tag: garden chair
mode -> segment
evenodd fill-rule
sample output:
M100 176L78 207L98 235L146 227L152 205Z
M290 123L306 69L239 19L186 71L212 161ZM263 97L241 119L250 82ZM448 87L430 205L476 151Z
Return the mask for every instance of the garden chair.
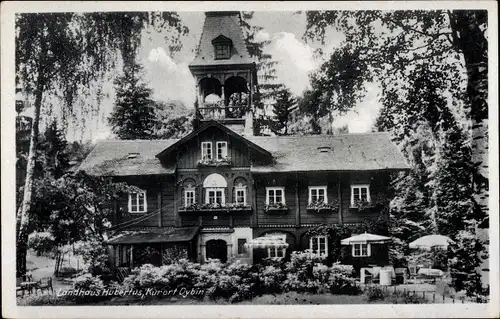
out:
M51 290L53 294L53 292L52 277L42 277L38 282L37 287L36 285L35 291L39 289L40 289L43 294L43 290L46 289L47 291Z

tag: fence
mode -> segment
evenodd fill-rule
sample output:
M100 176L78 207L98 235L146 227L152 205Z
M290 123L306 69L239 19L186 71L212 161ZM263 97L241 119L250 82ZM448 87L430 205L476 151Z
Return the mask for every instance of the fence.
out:
M453 294L444 293L442 294L434 290L424 289L417 287L412 287L407 285L391 286L387 286L376 284L366 284L356 283L364 292L371 288L378 288L382 290L385 294L400 295L403 297L410 296L420 296L426 299L432 303L453 303L451 304L460 303L489 303L489 296L480 300L471 297L461 296L457 296ZM397 298L396 301L397 304Z

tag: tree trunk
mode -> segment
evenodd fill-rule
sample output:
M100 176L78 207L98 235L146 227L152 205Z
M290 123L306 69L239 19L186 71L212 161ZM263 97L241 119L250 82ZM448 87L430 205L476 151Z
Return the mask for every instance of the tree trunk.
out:
M39 132L40 113L43 94L43 78L39 72L37 87L35 92L34 113L31 132L29 152L27 165L23 199L17 218L18 231L17 238L17 245L16 249L17 261L16 263L17 275L22 275L26 273L26 263L29 219L28 215L31 208L33 194L36 156L36 150L38 142Z
M481 209L485 209L487 204L488 182L488 70L488 42L479 25L487 22L487 14L486 10L474 11L456 10L450 16L450 21L456 43L463 54L468 78L467 89L467 93L470 103L470 116L472 124L472 161L477 167L473 181L473 185L475 192L475 201L479 204Z

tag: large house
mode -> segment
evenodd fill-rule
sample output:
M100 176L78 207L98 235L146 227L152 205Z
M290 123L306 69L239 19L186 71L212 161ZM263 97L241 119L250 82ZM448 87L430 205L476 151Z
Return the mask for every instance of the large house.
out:
M348 134L335 136L253 136L252 98L257 86L256 66L250 57L245 45L238 12L207 12L196 57L189 67L196 81L197 103L195 127L191 133L181 139L171 140L109 140L98 143L79 168L91 175L104 176L136 186L142 190L114 203L113 223L118 226L108 241L113 253L114 266L129 266L144 263L162 264L169 258L186 257L199 263L213 257L223 261L240 260L251 264L264 257L279 258L294 250L312 249L313 253L323 255L328 254L327 239L321 236L308 237L306 232L313 227L323 224L352 224L387 213L387 206L374 205L372 210L360 210L359 203L375 203L386 196L391 173L408 169L407 165L402 155L387 133ZM248 249L246 244L258 238L267 236L288 244L288 246L271 245L262 249ZM377 252L364 243L352 249L353 257L366 257ZM215 95L221 99L206 99Z

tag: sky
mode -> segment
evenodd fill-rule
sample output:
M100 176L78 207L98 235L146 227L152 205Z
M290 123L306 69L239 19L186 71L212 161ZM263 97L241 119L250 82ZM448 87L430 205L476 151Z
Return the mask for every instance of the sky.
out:
M343 35L331 30L326 35L325 44L313 43L307 43L302 39L306 25L305 14L297 14L293 12L261 11L256 11L250 23L264 28L255 38L263 41L270 40L270 44L264 47L265 52L269 52L278 64L276 68L277 82L285 84L296 95L301 95L303 91L309 87L309 73L321 66L321 60L314 57L314 49L320 46L327 55L343 41ZM180 19L189 29L189 34L182 38L183 49L171 58L162 35L153 33L143 38L139 59L144 65L146 72L146 79L153 90L155 99L164 101L171 100L181 100L187 107L192 107L195 99L195 83L187 66L194 58L194 51L200 37L204 19L204 12L179 12ZM379 93L377 85L367 85L367 97L358 104L354 110L335 120L333 126L348 125L350 133L370 132L380 106L376 98ZM86 123L86 128L83 133L71 125L68 130L68 140L98 140L112 137L110 130L105 121L112 109L114 93L111 84L105 90L109 97L104 100L99 116Z

